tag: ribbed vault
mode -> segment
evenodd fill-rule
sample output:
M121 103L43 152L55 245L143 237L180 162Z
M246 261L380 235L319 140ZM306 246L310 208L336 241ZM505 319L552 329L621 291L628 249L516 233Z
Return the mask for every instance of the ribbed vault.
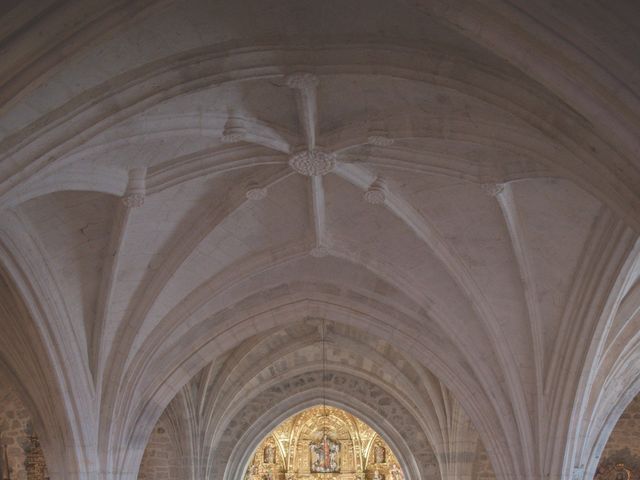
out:
M408 478L470 478L478 437L468 418L446 388L425 368L378 337L344 324L309 319L286 327L275 328L263 334L249 338L238 347L212 363L194 377L171 402L166 413L184 450L194 449L184 456L185 468L191 478L222 477L232 479L243 477L249 457L265 435L284 419L301 410L324 400L358 414L383 434L399 457ZM322 337L326 352L323 360Z
M469 463L455 452L469 452L480 437L499 480L588 479L617 416L640 389L638 346L640 196L638 55L640 14L636 3L464 1L220 1L60 2L9 2L0 19L0 164L1 363L30 399L52 459L52 478L133 480L152 429L165 410L182 435L198 435L185 451L192 478L235 478L253 434L318 399L317 322L329 324L332 402L365 416L395 443L410 478L463 478ZM367 391L390 400L386 407L374 403ZM341 392L337 378L361 394Z

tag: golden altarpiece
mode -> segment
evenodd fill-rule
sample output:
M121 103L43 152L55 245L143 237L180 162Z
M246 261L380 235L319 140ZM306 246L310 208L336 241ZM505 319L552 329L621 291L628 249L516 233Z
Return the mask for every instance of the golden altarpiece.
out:
M375 431L362 421L345 411L337 408L319 406L305 410L283 422L264 439L254 453L246 472L245 480L403 480L404 477L396 457L387 444Z

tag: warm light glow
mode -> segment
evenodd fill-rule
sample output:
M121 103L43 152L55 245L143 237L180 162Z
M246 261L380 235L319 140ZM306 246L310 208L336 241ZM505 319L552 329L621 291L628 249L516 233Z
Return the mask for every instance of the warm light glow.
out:
M245 480L291 480L320 478L330 480L403 480L404 477L396 457L387 444L371 427L353 415L339 408L321 405L304 410L284 421L263 440L254 453L247 469Z

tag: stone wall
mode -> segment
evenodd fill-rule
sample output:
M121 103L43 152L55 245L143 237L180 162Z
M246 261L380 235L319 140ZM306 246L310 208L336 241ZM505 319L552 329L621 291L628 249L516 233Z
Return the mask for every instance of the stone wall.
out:
M473 480L495 480L496 476L492 467L491 462L485 449L481 441L478 441L477 446L475 461L473 472L472 476Z
M634 478L640 478L640 396L636 396L622 414L608 440L602 453L599 468L599 473L604 473L614 468L616 464L622 463L634 473Z
M25 462L27 458L26 449L31 447L29 436L32 420L29 412L17 393L8 383L4 377L0 376L0 444L6 445L12 480L28 480ZM31 462L36 466L35 470L41 471L45 464L43 452L39 448L30 458ZM39 478L43 475L39 475L31 478Z
M640 394L629 405L625 410L618 421L601 455L600 468L600 477L596 474L596 478L605 478L618 463L624 463L630 470L634 479L640 479ZM473 475L473 480L495 480L496 477L487 454L482 443L478 442Z
M26 456L24 449L28 442L27 428L31 420L29 413L24 405L13 391L3 386L0 392L0 442L7 446L8 456L10 467L12 471L11 478L18 480L26 480L26 473L24 463Z
M182 480L181 473L181 460L175 445L171 438L166 423L166 419L164 414L159 420L154 429L145 450L139 471L138 480Z
M631 454L640 456L640 396L636 396L622 414L608 440L602 455L603 458L613 455L621 450L628 448Z

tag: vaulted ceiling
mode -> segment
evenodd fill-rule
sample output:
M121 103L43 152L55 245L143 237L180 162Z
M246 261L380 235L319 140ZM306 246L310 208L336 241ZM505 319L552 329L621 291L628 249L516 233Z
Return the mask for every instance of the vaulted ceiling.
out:
M438 469L446 479L448 437L480 435L499 479L588 477L619 413L639 390L640 248L640 13L637 2L402 0L70 1L29 0L0 6L0 263L2 267L0 360L36 412L54 478L134 478L152 426L171 401L199 392L199 416L206 412L203 445L223 451L214 477L241 472L239 448L248 432L264 432L274 417L293 414L318 399L314 386L275 398L274 410L254 404L266 388L305 374L318 375L320 359L310 354L321 318L330 323L335 349L330 365L353 382L334 388L336 405L365 411L397 441L411 478L426 477L419 452L422 438L438 456ZM356 393L358 382L387 391L400 412L397 425ZM216 438L242 412L248 416L233 445L218 445ZM402 446L402 424L415 426L416 445ZM451 417L469 418L474 426L453 435Z

